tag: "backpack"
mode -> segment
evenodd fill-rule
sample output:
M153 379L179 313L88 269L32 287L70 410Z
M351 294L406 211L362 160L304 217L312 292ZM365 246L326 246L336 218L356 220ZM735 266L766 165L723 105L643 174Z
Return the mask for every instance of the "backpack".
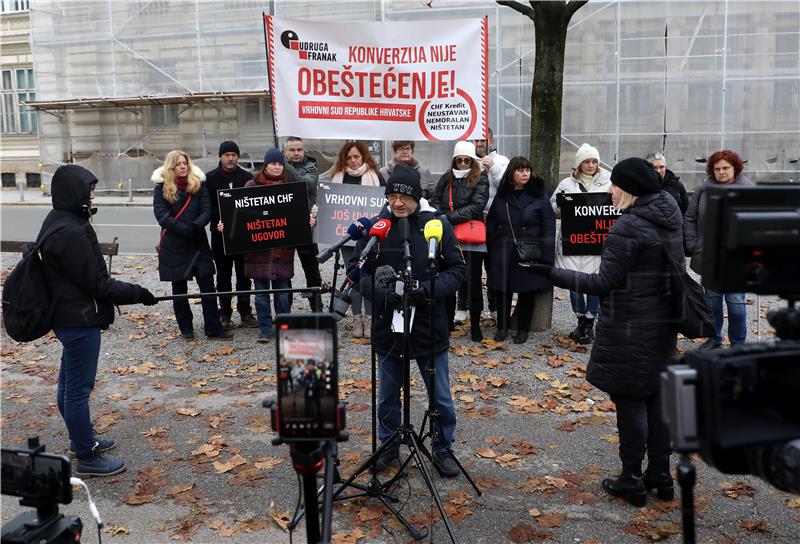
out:
M23 256L6 279L2 292L2 314L4 327L11 338L19 342L27 342L35 340L47 334L52 329L52 319L58 297L52 297L46 278L40 251L41 247L47 238L62 226L53 226L34 243L23 246Z

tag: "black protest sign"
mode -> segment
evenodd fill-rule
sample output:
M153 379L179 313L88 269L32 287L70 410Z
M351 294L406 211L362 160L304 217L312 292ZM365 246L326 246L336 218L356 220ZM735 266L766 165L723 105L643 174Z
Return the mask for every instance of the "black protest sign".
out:
M563 253L565 256L576 255L601 255L603 243L610 229L620 214L612 205L611 195L607 193L565 193L557 196L561 212L561 229Z
M309 211L305 182L217 190L221 219L224 225L223 242L226 255L248 253L282 247L290 247L308 244L312 241L311 229L309 223Z
M384 187L366 186L351 184L320 182L318 187L317 200L318 211L317 222L317 242L323 246L329 246L334 244L347 234L348 227L356 220L363 217L372 218L379 214L386 201ZM355 245L354 241L346 245Z

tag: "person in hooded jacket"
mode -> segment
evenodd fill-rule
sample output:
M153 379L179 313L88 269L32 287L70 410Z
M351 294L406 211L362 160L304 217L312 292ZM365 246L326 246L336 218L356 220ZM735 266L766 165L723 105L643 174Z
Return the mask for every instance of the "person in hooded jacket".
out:
M438 275L436 281L432 323L429 317L430 284L428 270L428 245L423 232L426 222L437 218L436 210L423 199L419 173L403 165L397 165L387 183L386 192L390 214L391 227L381 244L375 260L362 272L359 288L372 303L374 311L374 335L372 339L380 366L378 411L380 440L385 443L398 428L401 422L400 392L403 384L402 335L394 332L392 326L393 313L402 303L393 281L386 283L380 279L387 273L392 277L404 268L403 220L408 222L412 275L420 283L411 294L411 303L416 309L410 332L410 359L416 359L426 387L430 387L429 365L432 346L435 372L435 400L438 410L438 428L432 441L434 467L444 476L455 477L459 470L450 448L456 425L456 415L451 395L448 364L449 334L443 303L451 299L464 277L465 266L451 226L445 220L437 259ZM399 443L385 449L377 463L378 469L384 469L399 459ZM356 245L354 253L359 256L368 241L363 237ZM371 288L373 274L376 279L374 293Z
M472 142L460 141L455 144L451 166L441 177L436 186L430 204L444 214L450 224L454 226L473 220L483 221L485 209L489 194L489 180ZM454 321L462 322L466 319L468 310L472 341L479 342L483 340L480 324L481 313L483 309L482 272L482 265L486 252L486 244L468 244L461 242L460 247L464 253L467 265L465 282L459 287L457 304L458 308L457 313L455 297L447 302L447 307L450 327L452 331Z
M101 330L107 329L114 320L114 305L140 303L153 306L157 301L151 292L141 286L112 279L106 267L90 217L96 210L91 207L97 178L89 171L78 165L68 164L58 168L54 174L51 187L53 209L43 222L39 236L51 229L56 229L44 243L41 250L46 280L52 292L57 294L53 317L53 331L63 347L57 385L57 406L68 430L70 441L70 453L77 457L76 476L111 476L125 470L125 461L106 457L102 453L116 446L114 439L97 439L94 435L90 417L89 398L95 384L101 340Z
M514 240L536 242L540 249L540 262L554 264L555 216L549 202L543 179L533 172L530 161L522 156L512 158L506 169L486 219L488 256L487 261L487 286L498 302L496 341L504 341L508 333L513 293L518 293L517 314L517 333L513 341L519 345L527 340L537 291L552 288L551 283L547 279L528 270L528 263L521 258Z
M610 184L610 173L599 165L599 150L585 142L579 148L576 153L573 172L570 176L562 180L551 195L550 201L557 218L561 218L559 196L565 193L608 192ZM569 334L570 338L579 344L591 344L594 338L594 323L598 313L599 301L597 296L570 290L570 303L578 321L577 327ZM564 256L563 249L560 223L556 233L556 266L586 273L597 273L600 266L600 257L595 255L580 255Z
M188 279L195 277L201 293L214 293L214 275L215 269L205 229L211 218L210 196L203 186L205 175L199 168L191 164L188 154L179 150L173 150L166 155L164 165L153 172L151 179L155 184L153 197L154 215L162 229L158 247L159 272L160 280L171 282L173 296L188 293ZM234 336L222 326L215 297L203 297L201 300L205 334L210 339L231 340ZM173 308L182 338L188 340L194 339L192 310L187 299L173 299Z
M662 183L662 189L674 197L678 204L682 214L685 214L689 204L689 198L684 185L680 182L680 178L671 170L667 168L665 156L659 152L655 152L647 155L646 160L654 167L661 177Z
M608 393L616 406L622 472L619 477L602 480L602 487L611 495L623 498L632 505L644 506L648 491L655 489L660 499L672 500L674 491L670 468L670 443L668 430L662 418L659 377L676 351L677 330L673 322L670 285L671 259L684 264L683 247L682 215L674 198L662 190L658 174L645 159L629 158L618 163L611 172L611 191L613 205L623 213L610 230L603 246L599 272L587 273L534 264L532 270L550 277L554 285L599 296L601 304L596 334L587 369L587 380L597 388ZM646 454L648 461L647 470L642 474L642 464Z

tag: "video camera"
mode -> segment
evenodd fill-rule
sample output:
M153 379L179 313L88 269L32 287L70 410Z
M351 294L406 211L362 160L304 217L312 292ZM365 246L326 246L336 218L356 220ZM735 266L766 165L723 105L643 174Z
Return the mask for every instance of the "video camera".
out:
M40 445L38 437L28 438L28 449L1 448L2 495L21 497L20 505L36 508L35 512L31 511L21 514L2 526L2 544L16 544L70 542L80 542L83 525L79 517L73 516L65 516L58 511L58 504L68 504L72 502L71 468L69 460L63 456L44 453L44 446Z
M800 494L800 412L795 403L800 396L800 315L795 306L800 294L800 186L783 184L749 187L715 185L705 190L705 208L702 286L721 292L747 292L778 295L788 301L788 307L768 313L768 318L780 340L775 342L746 344L726 350L691 351L684 355L662 375L662 400L674 447L682 453L699 452L703 460L724 473L755 474L781 490Z

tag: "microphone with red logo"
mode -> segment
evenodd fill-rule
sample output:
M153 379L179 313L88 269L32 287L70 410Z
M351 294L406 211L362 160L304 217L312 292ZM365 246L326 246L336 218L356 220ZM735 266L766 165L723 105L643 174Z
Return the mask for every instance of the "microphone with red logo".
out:
M375 246L377 244L385 239L392 225L390 220L386 219L380 219L373 225L369 232L370 239L359 257L359 263L366 261L370 253Z

